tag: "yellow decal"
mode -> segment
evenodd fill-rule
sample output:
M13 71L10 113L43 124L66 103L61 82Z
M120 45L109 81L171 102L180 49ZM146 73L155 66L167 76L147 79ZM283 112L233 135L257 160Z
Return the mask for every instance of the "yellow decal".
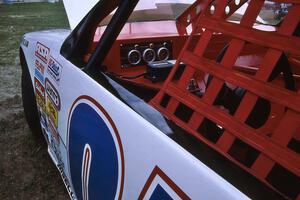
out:
M47 105L46 110L47 108L47 113L49 117L53 124L57 129L58 123L58 112L56 108L53 104L51 100L48 97L47 99Z
M45 112L46 111L45 102L43 98L38 94L34 95L36 96L36 101L38 105L38 108L39 106L42 110L43 111Z

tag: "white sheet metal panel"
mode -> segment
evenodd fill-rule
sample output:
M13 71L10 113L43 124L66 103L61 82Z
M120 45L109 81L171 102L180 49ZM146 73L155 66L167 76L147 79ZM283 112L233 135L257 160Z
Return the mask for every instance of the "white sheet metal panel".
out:
M59 54L61 44L69 32L57 31L28 34L26 38L29 42L29 47L23 48L28 59L29 68L34 69L34 62L35 60L34 53L37 47L37 41L50 48L50 56L55 59L60 67L60 80L55 82L48 72L45 72L45 77L51 81L60 95L61 107L58 113L58 126L57 130L60 135L61 141L55 149L60 151L53 154L61 158L56 161L61 164L57 165L70 194L74 197L74 185L71 181L68 156L70 151L68 147L68 121L72 106L78 97L84 95L94 99L97 103L101 105L115 124L118 131L123 148L124 162L124 182L123 199L137 199L148 181L151 174L157 167L181 190L191 199L220 199L224 200L241 199L248 199L245 195L238 190L168 137L101 86L93 80L80 69L75 66ZM154 191L155 186L160 185L174 199L179 199L178 193L171 186L170 182L166 181L161 175L155 176L145 194L144 199L148 199ZM35 70L30 70L31 74Z
M64 0L64 5L67 15L71 29L74 29L85 16L93 7L98 1L99 0L84 0L86 1L78 0Z
M68 131L68 121L71 108L77 98L83 95L91 97L101 105L106 111L116 126L119 133L124 152L124 182L123 199L137 199L148 181L150 175L153 171L157 167L179 188L191 199L220 199L224 200L241 199L249 199L234 187L168 137L122 102L100 85L93 80L81 70L68 61L63 57L59 55L60 48L63 38L67 36L68 32L59 30L56 32L50 33L51 37L46 37L50 32L36 33L27 35L26 39L29 40L29 47L23 48L28 59L28 64L32 74L36 57L28 55L35 53L37 41L50 48L51 57L53 57L61 67L61 77L59 82L52 81L60 96L61 107L58 113L58 126L57 130L61 138L61 142L57 148L60 158L57 162L63 162L61 165L57 165L70 194L74 197L74 187L72 183L69 170L68 155L69 152L67 135ZM161 176L155 176L145 194L144 199L148 199L154 191L154 187L158 184L174 199L179 199L179 196ZM52 76L45 72L45 79L54 80ZM48 38L52 38L50 42Z
M59 60L64 67L63 70L64 76L60 83L61 99L64 105L59 116L61 118L59 132L63 134L67 133L67 123L69 110L74 101L80 96L85 95L89 96L96 100L107 111L114 122L115 122L120 135L124 150L125 164L125 175L123 199L137 199L156 165L183 191L192 199L237 199L247 199L247 197L181 147L136 113L130 108L85 74L79 68L72 66L60 56ZM76 82L76 87L73 86Z

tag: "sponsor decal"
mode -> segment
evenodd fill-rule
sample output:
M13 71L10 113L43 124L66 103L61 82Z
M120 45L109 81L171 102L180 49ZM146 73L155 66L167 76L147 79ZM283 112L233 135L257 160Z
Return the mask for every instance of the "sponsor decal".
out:
M60 97L58 92L51 82L46 77L45 86L47 95L52 102L59 111L61 106L60 100Z
M88 96L81 96L75 101L70 110L68 122L67 141L69 170L74 190L78 199L89 199L89 197L93 199L122 199L123 188L124 184L124 154L120 136L114 123L110 116L100 104L92 98Z
M44 77L39 70L35 68L35 76L43 85L44 83Z
M41 112L45 112L46 110L45 104L45 100L38 94L36 93L35 97L36 95L36 101L38 106L41 110Z
M49 146L54 154L54 155L56 158L57 163L64 163L62 162L61 153L59 149L60 144L58 143L51 133L50 132L49 137L50 142Z
M35 92L36 100L37 104L42 110L43 111L47 110L45 108L45 90L43 86L37 78L34 78Z
M49 124L49 129L52 136L58 144L60 143L60 139L59 134L57 130L51 122Z
M44 87L37 78L34 78L35 86L36 90L36 94L37 92L44 100L45 98L45 88Z
M158 200L162 199L167 200L180 199L185 200L189 200L191 199L170 179L157 165L153 170L148 179L140 195L139 196L138 200Z
M42 61L46 64L48 63L48 61L50 54L50 49L46 46L39 42L37 42L36 47L35 55Z
M47 97L46 107L46 111L50 120L57 129L58 123L58 112L56 108L53 104L51 100L48 98Z
M64 171L64 167L63 163L61 163L57 165L57 167L60 173L64 183L66 187L70 197L72 200L76 200L76 196L74 192L73 193L72 188L68 179Z
M44 72L45 68L42 63L38 60L35 60L35 64L36 70L37 68L39 72L42 72L40 73L44 75Z
M24 38L26 37L23 37L21 43L23 46L28 47L29 43L29 41Z
M42 127L45 127L43 128L48 129L48 126L46 114L44 112L40 112L40 117L41 115L40 120Z
M59 82L61 77L62 70L62 66L52 57L50 57L48 65L47 71L56 82Z

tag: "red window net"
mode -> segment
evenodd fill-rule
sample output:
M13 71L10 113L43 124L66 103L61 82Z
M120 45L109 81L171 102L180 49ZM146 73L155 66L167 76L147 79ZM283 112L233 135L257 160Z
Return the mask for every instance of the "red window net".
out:
M235 21L232 14L247 1L238 1L217 0L207 2L198 0L179 20L178 26L182 33L188 34L187 27L191 26L192 32L180 55L174 68L157 96L152 100L151 104L171 120L195 137L205 143L276 191L289 198L300 199L299 191L300 187L300 158L299 154L300 134L300 106L299 77L300 39L297 32L300 18L300 2L295 0L275 1L279 3L290 3L289 9L282 22L273 30L260 30L256 20L264 6L265 1L261 0L248 1L248 5L240 21ZM183 62L186 67L181 67Z

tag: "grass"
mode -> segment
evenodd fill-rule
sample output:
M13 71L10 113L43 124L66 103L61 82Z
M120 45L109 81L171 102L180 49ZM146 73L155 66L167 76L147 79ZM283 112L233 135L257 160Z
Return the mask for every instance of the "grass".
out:
M0 67L7 65L15 64L16 57L18 56L18 49L21 37L24 33L46 29L57 28L68 28L68 22L66 14L62 3L51 4L47 3L28 3L26 4L0 5Z
M21 71L19 61L19 45L22 37L25 33L40 30L56 28L68 28L69 26L66 14L62 3L51 4L49 3L28 3L22 4L18 4L6 5L0 4L0 102L13 97L21 94L20 84Z
M68 198L65 188L57 170L47 154L46 148L37 143L32 136L24 118L23 110L21 100L21 69L19 61L19 47L20 41L24 33L46 29L59 28L67 28L69 27L64 8L62 3L51 4L47 3L25 3L27 4L0 5L0 145L0 152L2 152L0 159L0 200L23 199L55 199L60 200Z

